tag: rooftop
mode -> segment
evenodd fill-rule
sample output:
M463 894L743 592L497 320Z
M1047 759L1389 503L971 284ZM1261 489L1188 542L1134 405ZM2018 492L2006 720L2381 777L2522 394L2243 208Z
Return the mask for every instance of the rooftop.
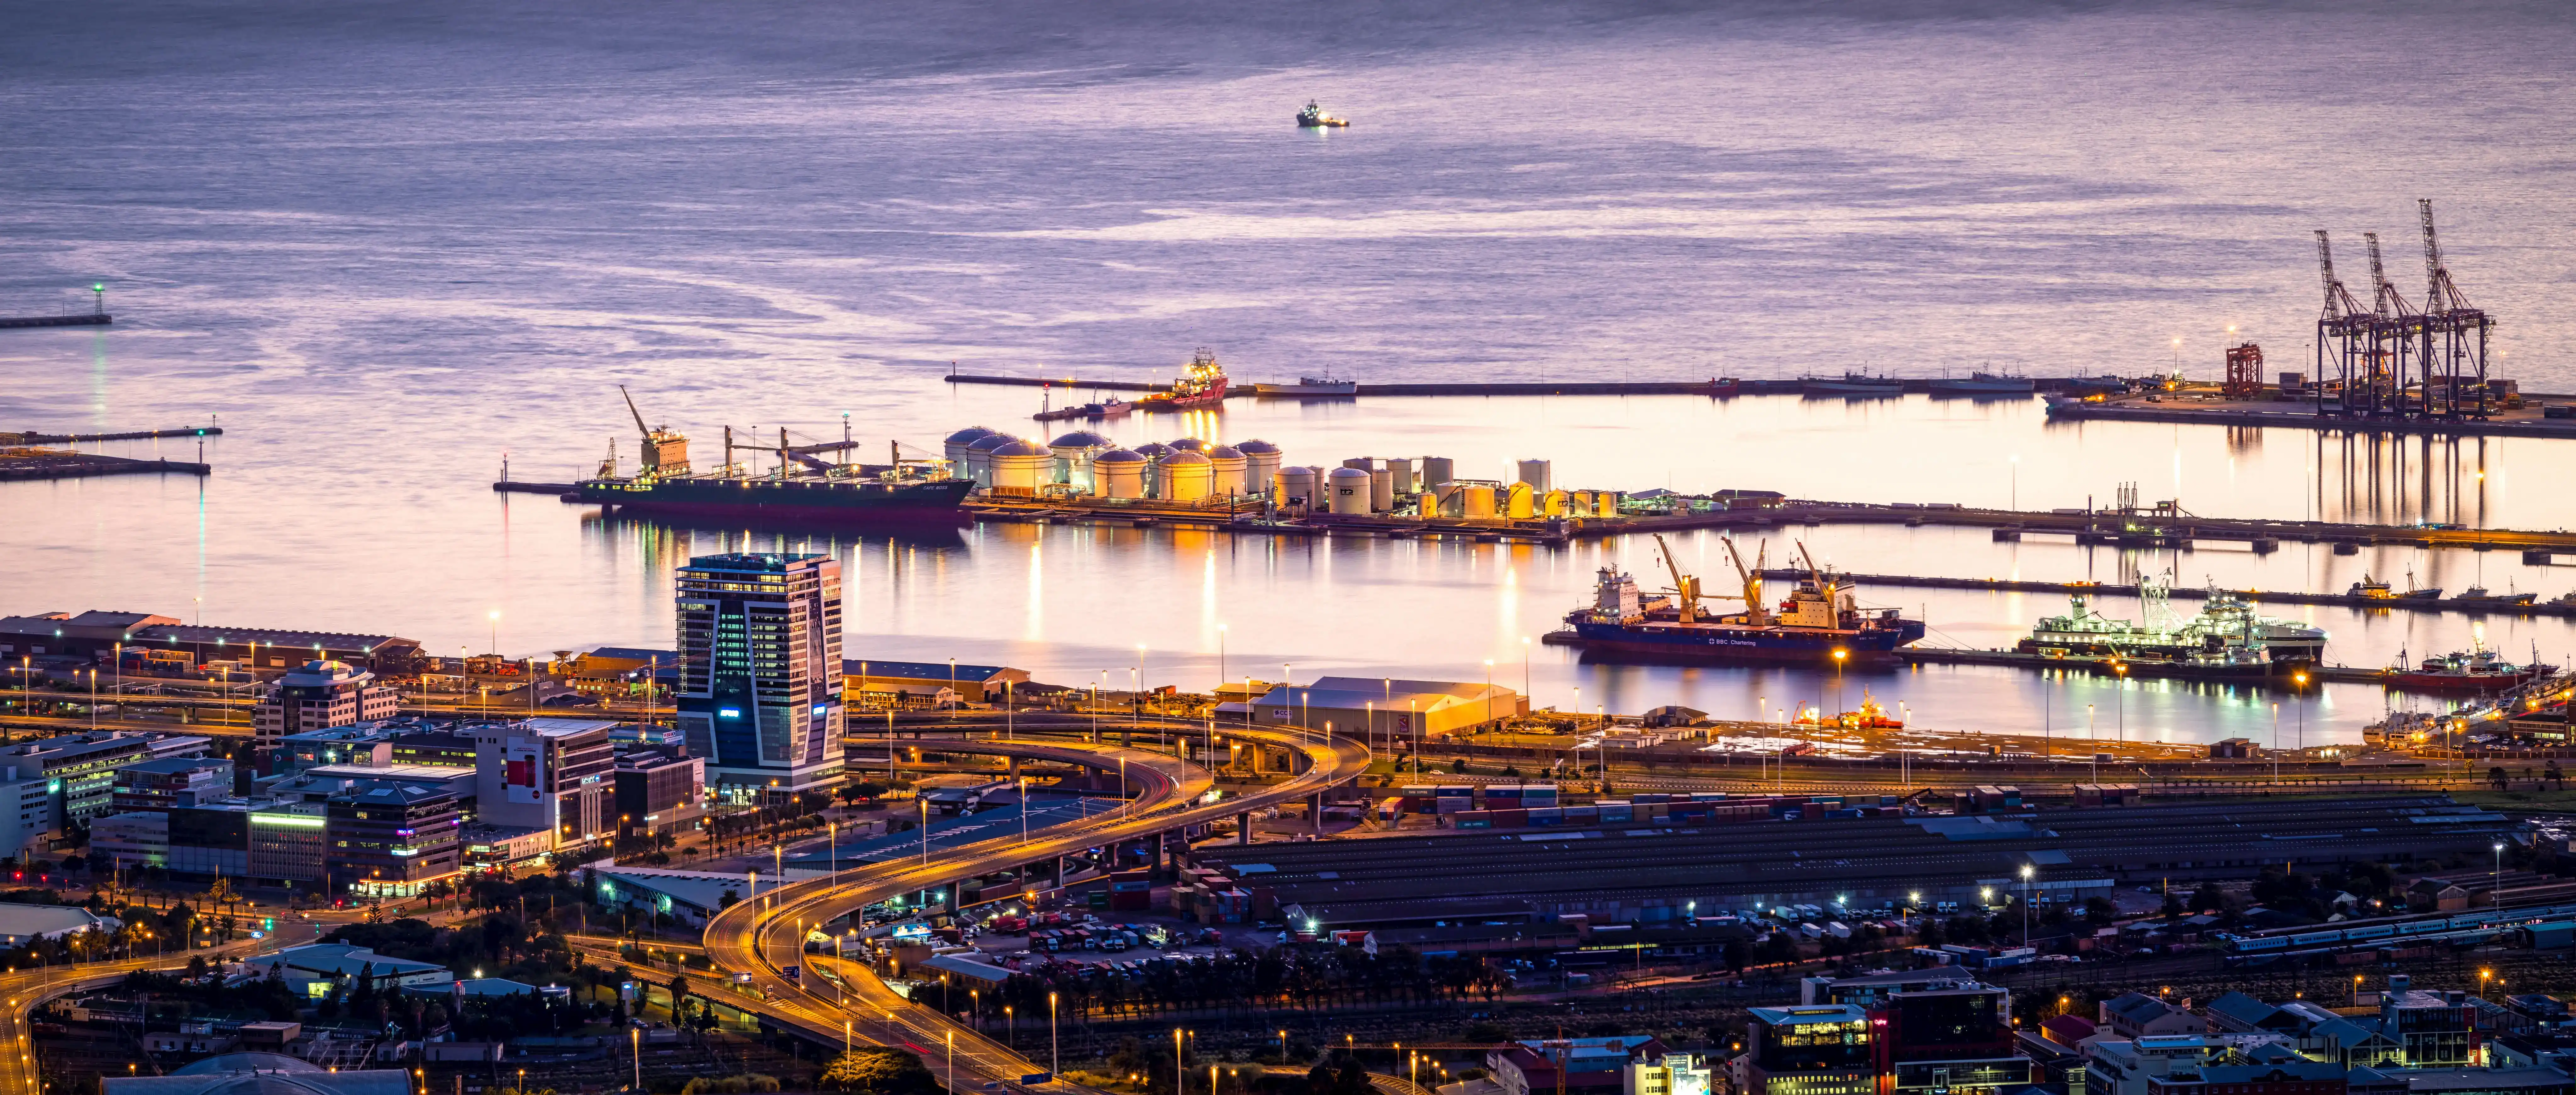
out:
M1786 1007L1759 1007L1748 1009L1749 1014L1766 1025L1777 1027L1825 1023L1867 1022L1867 1012L1855 1005L1801 1005Z
M951 665L946 662L918 662L871 659L843 659L844 676L878 677L945 681L950 679ZM955 680L960 683L986 682L1005 673L1026 673L1007 667L958 664L954 666Z

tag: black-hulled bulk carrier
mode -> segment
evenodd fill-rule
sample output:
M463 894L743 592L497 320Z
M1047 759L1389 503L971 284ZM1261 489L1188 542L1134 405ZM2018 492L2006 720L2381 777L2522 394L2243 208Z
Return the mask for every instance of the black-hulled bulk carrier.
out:
M727 428L725 465L706 475L692 472L685 437L666 428L647 427L629 397L629 405L641 433L641 471L629 477L617 474L614 455L602 464L599 474L575 485L579 501L641 513L754 521L785 520L837 523L953 523L962 519L961 501L974 489L973 480L954 476L943 460L903 460L896 449L889 465L859 465L823 460L818 451L846 452L854 443L791 446L782 429L776 448L737 446ZM772 474L758 474L731 462L736 449L776 453L779 464Z
M1850 581L1809 564L1810 577L1774 607L1763 594L1760 566L1746 567L1729 539L1725 545L1743 581L1743 594L1733 596L1701 593L1697 577L1682 574L1659 535L1656 541L1676 586L1670 596L1642 597L1634 578L1612 568L1602 568L1594 606L1571 612L1565 620L1585 651L1628 653L1690 661L1803 663L1827 666L1885 661L1900 647L1924 637L1926 626L1891 609L1861 610ZM1745 612L1721 615L1705 614L1699 604L1704 599L1742 600Z

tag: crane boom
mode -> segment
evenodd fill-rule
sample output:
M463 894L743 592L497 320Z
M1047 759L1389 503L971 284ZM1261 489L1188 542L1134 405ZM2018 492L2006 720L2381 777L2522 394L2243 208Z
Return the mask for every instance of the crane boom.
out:
M618 386L622 395L632 414L641 434L649 438L653 431L647 426L626 387L622 384Z
M1769 618L1762 592L1762 571L1759 554L1755 566L1749 569L1741 558L1739 550L1730 536L1722 539L1731 561L1738 572L1743 590L1743 598L1747 605L1747 622L1757 625L1767 623Z
M1674 582L1680 621L1687 624L1696 622L1698 593L1696 579L1681 573L1667 542L1661 533L1656 533L1655 538L1659 552Z

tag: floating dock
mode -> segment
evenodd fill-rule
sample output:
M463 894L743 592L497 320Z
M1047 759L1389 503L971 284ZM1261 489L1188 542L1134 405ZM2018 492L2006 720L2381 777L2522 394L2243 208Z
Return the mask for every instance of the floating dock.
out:
M16 434L0 433L0 444L28 445L101 442L108 441L219 436L225 432L219 427L209 427L86 434L53 434L31 431Z
M97 313L54 316L26 317L10 317L0 318L0 328L27 328L105 325L112 323L112 315L102 312Z
M0 448L0 481L48 480L130 474L160 474L173 473L203 476L212 472L209 464L158 459L148 460L80 453L68 450L34 448Z

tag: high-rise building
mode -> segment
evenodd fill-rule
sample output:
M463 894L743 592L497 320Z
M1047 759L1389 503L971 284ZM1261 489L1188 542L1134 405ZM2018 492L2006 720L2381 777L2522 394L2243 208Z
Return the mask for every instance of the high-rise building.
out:
M2032 1083L2032 1061L2020 1053L2011 1029L2009 991L1999 987L1964 982L1957 985L1891 993L1872 1019L1884 1021L1874 1031L1882 1095L1991 1095Z
M690 755L706 758L708 781L729 798L780 797L826 784L840 774L843 709L839 572L837 560L818 554L726 554L695 558L677 573L677 632L682 667L676 707Z
M1810 1004L1781 1007L1749 1008L1743 1051L1729 1063L1733 1088L1744 1095L1875 1095L1879 1083L1870 1014L1853 1004Z
M337 660L313 660L283 675L254 711L255 741L262 747L275 747L284 736L367 721L390 719L399 713L399 694L393 689L376 685L374 672Z

